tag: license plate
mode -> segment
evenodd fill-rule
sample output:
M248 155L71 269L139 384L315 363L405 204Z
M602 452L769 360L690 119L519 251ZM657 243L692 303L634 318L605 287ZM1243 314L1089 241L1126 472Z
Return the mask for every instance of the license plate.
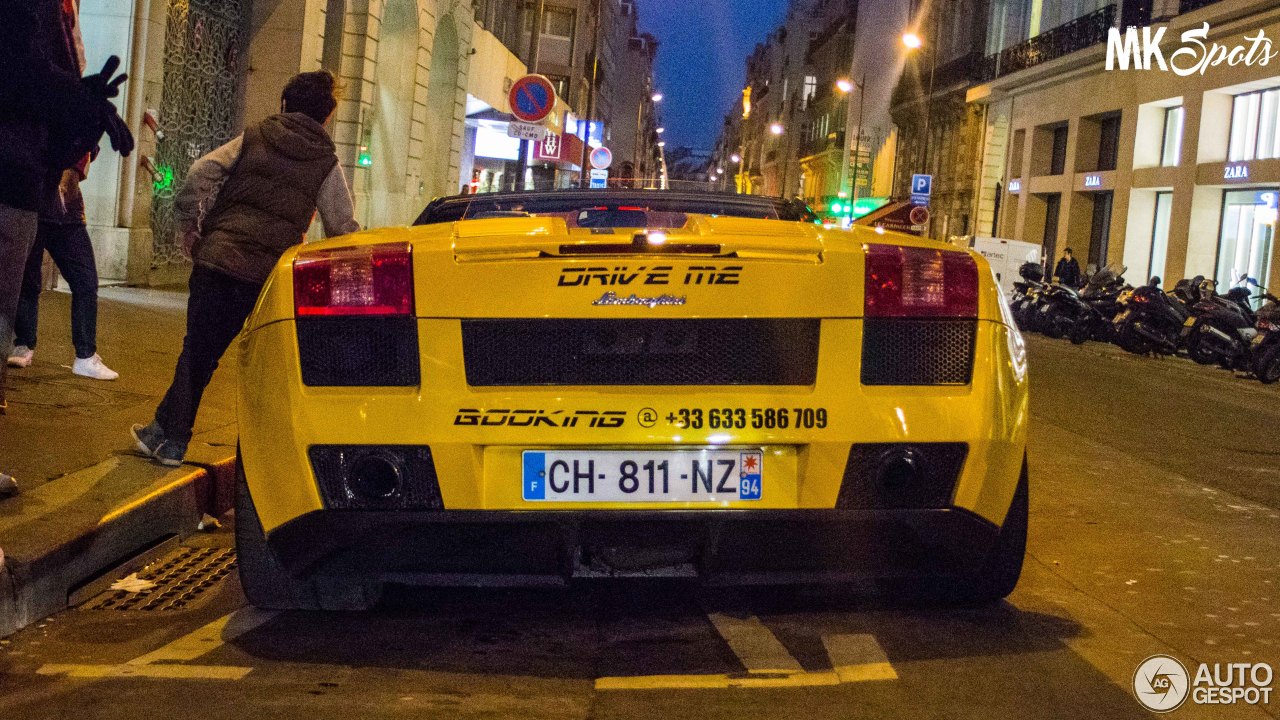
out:
M1267 333L1260 333L1253 338L1251 343L1254 348L1260 348L1265 341L1267 337Z
M762 497L764 452L759 449L707 450L693 451L586 451L528 450L523 452L523 497L525 501L568 502L702 502L757 501Z
M1048 305L1044 305L1040 308L1039 312L1043 313L1047 313L1050 312L1052 306Z
M1195 324L1197 319L1194 315L1186 319L1183 324L1183 327L1188 328L1193 327Z
M1126 320L1130 315L1132 311L1130 310L1125 310L1120 313L1114 318L1114 322L1120 323Z

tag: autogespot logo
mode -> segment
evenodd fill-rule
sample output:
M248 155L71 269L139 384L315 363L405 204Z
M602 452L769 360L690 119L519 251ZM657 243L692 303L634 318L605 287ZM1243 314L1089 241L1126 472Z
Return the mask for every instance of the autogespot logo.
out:
M1189 689L1189 676L1185 667L1179 660L1167 655L1155 655L1142 662L1136 670L1133 680L1133 690L1138 701L1149 710L1159 713L1169 712L1178 708L1187 700Z

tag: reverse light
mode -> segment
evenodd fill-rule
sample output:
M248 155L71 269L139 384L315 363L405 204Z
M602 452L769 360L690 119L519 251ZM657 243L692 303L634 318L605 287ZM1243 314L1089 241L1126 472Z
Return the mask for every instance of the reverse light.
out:
M968 253L920 248L870 244L864 246L866 261L866 275L864 308L866 317L928 318L977 318L978 276L976 261Z
M295 311L297 316L392 316L411 315L413 311L413 278L411 248L406 244L383 244L330 250L303 251L294 262L294 283Z

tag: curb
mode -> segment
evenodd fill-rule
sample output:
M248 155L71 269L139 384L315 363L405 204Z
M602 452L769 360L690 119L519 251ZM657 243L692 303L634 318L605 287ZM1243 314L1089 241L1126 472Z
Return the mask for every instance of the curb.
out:
M71 593L131 558L170 538L182 538L194 533L203 514L219 516L232 508L234 498L235 459L233 455L207 463L183 467L165 474L98 517L64 517L63 507L54 507L20 528L17 537L7 537L6 556L0 570L0 639L69 607ZM106 470L97 470L98 477L87 483L90 488L130 458L105 462Z

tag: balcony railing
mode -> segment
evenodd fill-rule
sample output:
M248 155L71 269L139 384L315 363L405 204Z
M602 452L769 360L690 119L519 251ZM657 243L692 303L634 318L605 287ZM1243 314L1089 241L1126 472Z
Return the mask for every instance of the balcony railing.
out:
M1108 31L1116 24L1117 6L1113 4L1054 28L1022 43L1005 49L999 53L987 57L984 61L987 66L984 73L990 79L1024 70L1068 55L1106 41ZM1136 17L1131 24L1140 24Z
M1185 13L1199 9L1218 2L1220 0L1180 0L1179 5L1179 13Z

